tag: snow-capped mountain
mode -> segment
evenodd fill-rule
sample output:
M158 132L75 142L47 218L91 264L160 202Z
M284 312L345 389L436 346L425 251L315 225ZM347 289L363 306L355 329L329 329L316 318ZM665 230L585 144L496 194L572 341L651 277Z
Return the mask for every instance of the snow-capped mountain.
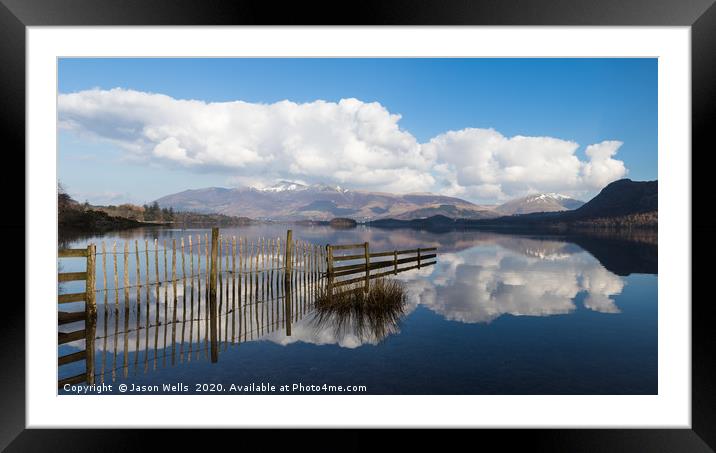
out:
M160 198L156 201L163 207L171 207L176 211L190 211L202 213L216 213L260 219L285 220L328 220L338 217L349 217L360 221L394 217L409 218L423 217L444 211L458 213L461 217L474 218L493 217L497 215L488 208L457 198L427 193L413 194L394 194L347 189L342 187L323 184L313 184L309 185L290 181L281 181L269 187L211 188L188 190Z
M551 212L573 210L582 206L584 202L575 199L568 196L556 193L542 193L528 196L509 201L495 208L495 211L503 215L525 214L539 212Z
M276 184L271 186L265 187L252 187L255 189L262 192L279 192L294 191L307 190L309 186L300 183L288 181L280 181Z
M336 217L348 217L361 221L392 218L402 220L411 220L440 215L455 219L485 219L508 215L571 210L579 208L583 202L558 193L548 193L536 194L510 201L501 205L478 205L462 199L429 193L396 194L347 189L342 187L319 183L313 184L282 180L271 186L228 188L208 188L188 190L163 197L156 201L163 207L171 207L176 211L186 211L202 213L214 213L258 219L267 219L283 221L306 220L329 220Z
M344 189L337 185L336 186L332 186L324 184L316 184L308 185L297 182L283 180L274 185L266 187L253 187L255 190L263 192L271 192L275 193L282 192L294 191L294 192L307 190L322 191L333 191L341 193L347 192L349 190Z

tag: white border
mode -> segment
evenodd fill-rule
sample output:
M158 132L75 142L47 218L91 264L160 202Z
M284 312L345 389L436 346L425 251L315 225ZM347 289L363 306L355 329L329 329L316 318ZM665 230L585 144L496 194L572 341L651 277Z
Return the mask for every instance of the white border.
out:
M690 427L690 233L690 92L690 27L333 27L329 28L301 27L27 27L27 238L26 301L27 381L27 427L163 427L178 426L211 427L256 426L360 426L603 427ZM659 302L659 395L655 396L175 396L56 396L56 317L46 304L56 298L56 169L52 164L56 147L56 60L58 56L357 56L412 57L435 56L454 57L489 56L622 57L659 57L659 183L660 187Z

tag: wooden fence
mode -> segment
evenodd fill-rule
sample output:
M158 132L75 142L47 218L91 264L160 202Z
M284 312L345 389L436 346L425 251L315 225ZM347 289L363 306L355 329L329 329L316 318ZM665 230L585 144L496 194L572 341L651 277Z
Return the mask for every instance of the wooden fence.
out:
M103 340L108 336L107 318L113 314L117 323L123 318L124 334L154 328L156 332L163 323L171 326L171 346L175 346L176 328L192 327L191 321L202 321L213 361L218 360L219 342L237 342L279 325L290 336L292 323L297 321L309 308L315 287L325 280L325 248L293 238L290 229L286 238L263 238L253 239L221 236L218 229L213 229L211 236L205 234L154 242L144 240L141 248L139 240L108 244L102 241L100 250L93 244L86 249L59 250L59 257L85 257L87 261L84 271L60 273L58 282L88 279L85 291L58 295L59 304L86 301L84 312L58 312L58 332L67 324L87 320L85 324L94 326L96 315L95 297L102 303L105 320ZM93 381L95 330L85 329L58 333L58 345L79 346L79 340L85 340L86 350L58 358L60 366L88 358L86 374L57 379L59 385ZM121 326L114 327L114 337L122 336ZM124 346L125 352L132 348L128 345ZM167 330L164 325L165 346ZM154 320L148 319L151 310Z
M279 332L286 333L292 324L299 321L309 312L314 296L309 279L299 278L293 279L288 299L284 294L284 275L268 271L265 280L260 276L256 285L256 275L246 274L236 275L236 291L232 291L230 279L223 292L217 291L217 313L215 326L216 338L211 335L212 326L208 299L204 290L197 291L197 279L186 281L187 291L182 293L183 280L178 283L177 304L173 302L171 284L161 290L158 304L151 298L148 303L145 297L137 307L131 300L129 310L114 310L111 304L98 306L96 368L96 382L114 382L117 378L184 363L212 360L212 341L216 345L215 354L219 356L228 349ZM168 289L166 297L163 289Z
M365 291L369 290L370 280L396 274L402 272L436 264L437 248L421 248L405 250L399 250L376 252L370 252L370 244L366 242L361 244L327 245L327 273L329 290L363 282ZM337 254L336 252L346 253L351 250L352 254ZM360 273L360 277L352 277ZM361 253L354 252L361 249ZM346 261L349 264L341 264ZM382 272L372 272L382 270Z
M367 290L372 279L435 264L436 248L371 252L368 243L322 246L294 239L289 229L286 238L265 238L253 239L224 236L215 227L211 233L160 241L127 241L123 245L101 243L101 251L93 243L85 249L59 250L59 258L86 258L86 266L83 272L59 273L58 281L87 280L84 292L57 295L59 304L85 301L84 312L58 312L58 326L84 321L85 329L58 334L59 345L85 340L85 350L58 357L59 366L85 360L85 373L58 379L58 385L105 380L105 370L111 370L113 380L117 369L129 370L129 351L135 351L135 368L139 360L139 352L144 349L145 367L153 350L155 368L158 356L165 362L171 347L171 364L177 355L181 361L205 350L207 359L217 362L221 344L238 344L279 329L290 337L292 325L308 312L318 289L327 287L334 289L362 281ZM96 297L103 306L103 322L100 326L101 334L96 338ZM95 340L101 340L101 364L95 365ZM117 350L123 350L122 360L117 357ZM151 348L150 330L155 334ZM123 348L117 343L122 337L124 342Z
M58 387L83 382L94 384L94 348L96 311L95 294L95 245L90 245L85 249L61 249L58 253L58 258L86 258L86 270L82 272L58 272L58 282L85 281L85 292L58 295L58 305L76 302L84 302L84 311L58 311L58 346L81 340L85 340L84 349L76 352L60 356L58 353L58 367L83 360L85 361L85 372L58 380ZM59 331L59 326L76 323L84 321L84 329L66 332Z

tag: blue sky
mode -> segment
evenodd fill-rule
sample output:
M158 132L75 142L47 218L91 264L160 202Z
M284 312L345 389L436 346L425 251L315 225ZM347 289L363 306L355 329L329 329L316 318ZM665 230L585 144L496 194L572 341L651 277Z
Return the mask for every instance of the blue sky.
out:
M587 198L597 193L600 185L620 176L642 181L657 178L657 59L60 59L59 68L60 115L58 177L74 196L97 203L145 202L176 191L207 186L266 185L277 179L334 183L357 189L397 191L437 191L488 204L535 191L559 191ZM374 138L356 130L361 126L380 132ZM228 110L218 104L237 101L247 103ZM189 99L203 101L195 108L177 102ZM334 160L351 161L347 168L340 167ZM340 100L353 98L359 103L338 104ZM273 104L285 100L293 102L289 107ZM535 140L514 140L514 136L531 137ZM226 121L223 130L210 126Z

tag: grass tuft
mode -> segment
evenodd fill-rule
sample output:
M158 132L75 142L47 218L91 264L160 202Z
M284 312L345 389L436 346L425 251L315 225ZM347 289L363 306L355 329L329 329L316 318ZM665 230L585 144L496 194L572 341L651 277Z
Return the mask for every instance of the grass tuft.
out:
M403 283L399 281L390 279L378 279L370 282L369 290L365 292L363 282L336 289L330 295L325 288L318 288L315 299L315 316L314 321L318 327L333 326L338 337L351 332L361 339L367 339L371 338L380 341L390 334L398 331L399 321L403 315L407 294Z

